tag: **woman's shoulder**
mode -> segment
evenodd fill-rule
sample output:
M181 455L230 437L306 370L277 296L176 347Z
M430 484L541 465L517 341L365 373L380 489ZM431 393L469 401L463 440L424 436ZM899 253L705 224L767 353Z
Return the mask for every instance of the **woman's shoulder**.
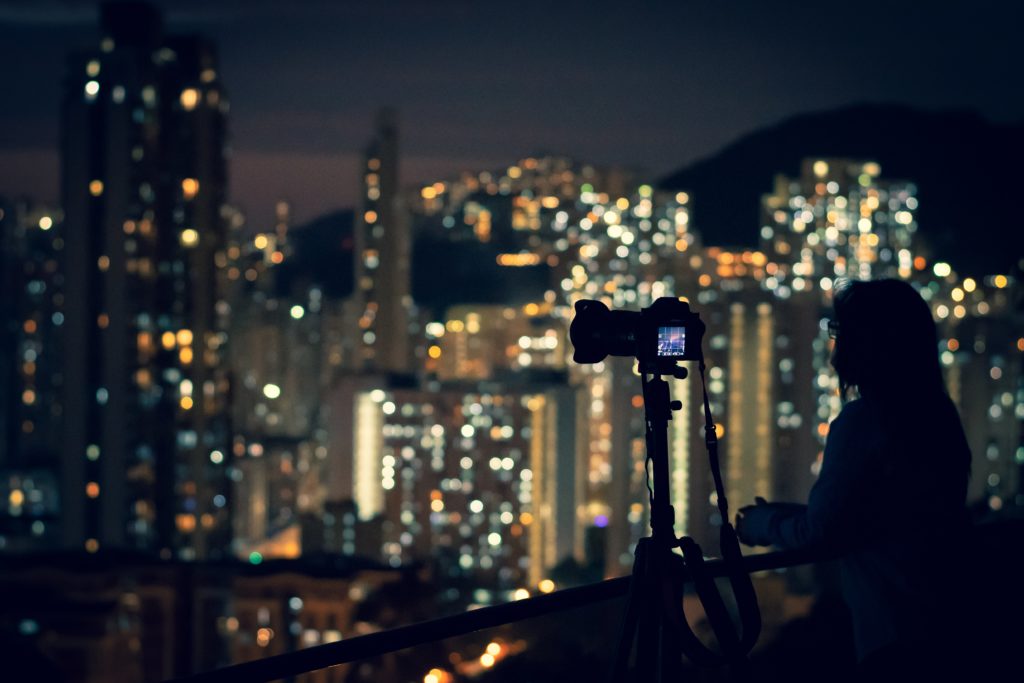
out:
M829 437L858 449L876 448L884 443L887 435L885 409L879 402L870 398L860 397L846 403L829 428Z
M880 416L879 406L877 406L869 399L861 397L856 399L846 402L838 415L833 421L833 426L839 426L860 425L869 422L877 422Z

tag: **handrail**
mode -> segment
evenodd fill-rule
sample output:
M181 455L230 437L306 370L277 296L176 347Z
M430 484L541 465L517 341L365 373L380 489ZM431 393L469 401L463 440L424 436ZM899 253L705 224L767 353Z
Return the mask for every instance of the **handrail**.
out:
M265 683L376 656L526 619L533 618L627 595L631 577L620 577L588 585L566 589L521 600L473 610L458 614L272 656L174 680L169 683ZM835 559L836 555L806 550L792 550L744 556L744 569L749 573L786 568ZM716 559L705 564L708 574L716 578L727 576L724 560ZM683 568L682 580L687 581L691 578Z

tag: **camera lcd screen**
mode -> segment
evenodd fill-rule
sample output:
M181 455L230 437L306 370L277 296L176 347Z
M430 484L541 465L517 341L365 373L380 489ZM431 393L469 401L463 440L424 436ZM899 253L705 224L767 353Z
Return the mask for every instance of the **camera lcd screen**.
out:
M658 357L675 357L685 355L686 329L684 326L664 326L658 328L657 353Z

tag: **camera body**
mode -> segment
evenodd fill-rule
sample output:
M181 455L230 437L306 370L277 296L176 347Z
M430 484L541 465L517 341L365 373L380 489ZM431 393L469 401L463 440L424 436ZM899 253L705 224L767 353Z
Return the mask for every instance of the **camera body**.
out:
M570 338L574 348L573 360L577 363L586 364L600 362L608 355L637 357L643 367L661 368L674 366L678 360L702 360L702 338L706 327L698 314L691 311L687 302L671 297L663 297L656 300L651 306L640 311L611 311L598 300L580 300L575 303L575 316L570 327Z

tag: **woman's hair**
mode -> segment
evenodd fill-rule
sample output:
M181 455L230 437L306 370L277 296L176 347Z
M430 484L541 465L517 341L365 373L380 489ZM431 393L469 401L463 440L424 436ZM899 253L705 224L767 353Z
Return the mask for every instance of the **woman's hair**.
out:
M909 284L901 280L886 279L873 281L853 281L838 289L834 298L835 322L838 326L833 364L838 374L842 396L846 397L855 388L860 394L895 400L909 393L931 395L945 392L939 361L936 327L929 306Z

